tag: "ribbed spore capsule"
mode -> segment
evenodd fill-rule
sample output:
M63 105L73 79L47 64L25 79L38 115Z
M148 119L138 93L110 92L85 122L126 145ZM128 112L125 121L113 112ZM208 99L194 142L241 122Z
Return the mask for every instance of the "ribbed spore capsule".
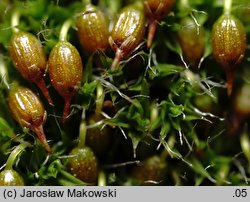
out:
M163 18L169 13L175 2L175 0L144 0L144 12L147 18L149 23L148 34L147 44L148 48L151 46L154 35L156 30L157 22L161 20Z
M139 5L135 4L137 5L130 5L124 8L123 8L115 22L112 30L111 35L109 38L109 42L111 47L115 53L115 58L111 67L111 68L115 68L118 64L121 59L131 53L139 44L142 40L144 35L145 29L145 18L142 9L139 3Z
M233 74L238 65L242 60L244 56L246 47L246 33L243 24L235 17L231 15L222 15L215 23L212 30L212 46L213 54L218 63L222 65L226 72L228 85L228 95L231 95L233 82Z
M205 31L203 27L201 26L198 27L194 20L190 18L184 18L181 22L182 29L178 31L178 40L181 47L182 48L182 52L186 61L190 64L188 65L194 66L198 63L204 54L205 46Z
M25 185L24 182L23 178L20 176L21 175L14 170L12 169L10 170L3 170L0 174L0 186L23 186Z
M42 143L47 151L51 153L51 149L47 142L43 129L43 126L46 120L47 114L42 103L35 93L33 93L30 89L20 86L16 87L13 87L10 91L8 99L8 105L13 118L23 127L29 128L31 130L37 135L39 139Z
M26 32L19 31L19 32L14 33L10 42L10 55L17 69L21 74L24 78L34 83L39 87L50 104L53 105L53 103L51 99L48 91L44 81L44 76L46 72L46 64L47 66L46 56L43 48L41 43L40 42L33 34Z
M101 10L95 6L88 4L84 9L79 15L76 22L78 38L79 38L81 44L85 51L91 54L99 50L104 51L108 48L109 45L108 40L109 35L107 18Z
M50 79L53 86L57 91L64 99L65 103L63 113L63 121L65 121L69 113L71 100L76 93L80 86L82 78L82 61L78 51L73 45L68 42L64 41L59 41L52 50L50 54L48 62L49 72Z

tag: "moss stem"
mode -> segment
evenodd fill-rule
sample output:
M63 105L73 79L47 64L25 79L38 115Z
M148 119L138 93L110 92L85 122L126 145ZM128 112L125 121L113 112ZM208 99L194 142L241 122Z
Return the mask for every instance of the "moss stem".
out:
M11 18L11 23L12 31L15 33L19 32L19 29L17 27L19 24L20 18L20 14L18 10L14 10L13 14Z
M229 15L231 12L232 0L224 0L224 9L223 13L226 15Z
M80 124L79 135L79 140L78 147L82 148L85 147L86 135L87 130L86 125L86 123L84 119Z
M84 5L85 6L89 4L91 4L91 0L82 0L82 2Z
M98 186L106 186L107 184L106 180L106 176L104 172L102 171L100 171L98 177Z
M4 55L0 54L0 73L1 79L3 83L9 91L10 87L8 81L8 72L6 66L4 62L3 56Z
M89 184L82 181L78 179L71 174L63 170L60 170L61 177L58 180L60 184L66 186L79 185L84 186L89 185Z
M14 162L15 163L17 156L27 147L31 145L27 142L23 142L21 143L13 150L8 158L8 161L7 159L5 170L11 170L13 166Z
M67 41L67 36L69 29L70 28L72 24L72 20L70 19L69 19L63 23L60 33L59 37L60 41Z
M96 99L96 106L95 113L96 115L100 115L101 113L104 100L104 92L103 87L101 83L100 82L97 86Z

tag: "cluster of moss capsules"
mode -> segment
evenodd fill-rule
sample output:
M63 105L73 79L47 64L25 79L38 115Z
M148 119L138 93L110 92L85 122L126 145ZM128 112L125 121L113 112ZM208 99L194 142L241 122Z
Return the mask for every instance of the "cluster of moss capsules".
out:
M59 41L52 49L49 55L48 60L41 42L36 36L31 33L22 31L18 29L18 23L19 17L18 12L14 14L12 23L13 29L13 35L10 42L9 51L11 58L17 69L24 78L31 82L36 84L41 90L50 105L54 105L51 97L45 83L44 78L48 72L50 79L52 85L63 98L65 103L62 118L64 123L70 112L70 104L73 96L75 95L81 84L83 67L80 55L75 47L66 40L67 36L67 31L71 25L71 20L67 21L62 27ZM150 16L150 20L157 16L154 21L158 20L169 10L167 1L155 11L154 5L150 2L144 1L146 9L143 10L143 5L142 1L136 1L135 3L127 6L121 10L118 16L115 20L111 33L109 35L108 21L103 12L97 7L88 2L80 13L77 14L76 25L78 37L84 51L88 54L92 54L99 51L106 51L110 47L115 53L115 58L110 69L116 68L122 58L132 53L143 39L146 25L146 21L145 14L148 15L149 9L154 11ZM16 86L10 90L8 101L9 108L14 119L23 127L28 128L35 132L47 151L51 153L52 151L46 140L42 127L46 120L47 115L41 100L30 89L20 86ZM101 118L98 112L95 116ZM88 135L88 142L92 141ZM149 33L152 42L152 33Z
M107 17L99 8L88 1L81 11L75 15L74 20L68 20L62 25L58 41L47 56L41 42L34 34L22 31L17 28L19 24L13 23L13 35L9 44L9 54L16 68L23 78L37 85L52 108L56 105L47 87L45 76L49 75L49 82L64 101L64 106L62 110L62 122L64 126L71 113L71 104L73 97L77 94L83 83L84 61L78 46L74 46L67 38L68 28L75 26L77 37L84 54L91 56L97 53L103 53L114 58L110 64L111 72L119 67L122 59L129 58L143 43L146 38L146 51L151 48L157 25L164 17L168 15L175 4L175 0L138 0L122 8L110 24ZM104 92L100 83L96 88L97 94L94 112L89 113L87 117L81 116L77 146L70 144L72 148L68 154L65 168L77 178L89 184L96 184L98 179L98 173L101 169L98 161L106 154L112 140L112 128L104 124L104 120L108 115L101 112L105 101ZM211 33L212 49L215 60L226 70L228 89L228 96L232 94L232 86L233 74L237 66L243 59L246 47L246 35L244 27L240 21L229 13L224 13L215 23ZM13 85L8 94L8 104L11 115L23 128L27 128L35 133L49 155L54 152L46 138L43 127L47 118L46 106L34 91L26 87ZM179 44L185 59L192 66L196 66L203 56L205 49L205 37L203 27L200 27L197 33L197 25L193 18L187 17L180 21L181 28L177 35ZM138 179L140 184L161 183L165 176L166 168L165 159L160 159L156 156L152 156L136 167L132 172L131 176ZM19 174L11 168L12 175ZM23 185L23 180L19 180L17 184ZM148 25L148 35L144 35ZM10 172L7 168L3 173ZM90 128L96 123L97 127ZM13 182L8 185L15 185Z

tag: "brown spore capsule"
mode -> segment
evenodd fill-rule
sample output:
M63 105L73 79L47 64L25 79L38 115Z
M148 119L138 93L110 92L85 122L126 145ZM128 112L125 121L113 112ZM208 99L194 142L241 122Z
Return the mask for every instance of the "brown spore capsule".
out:
M8 99L8 105L13 118L23 127L29 128L31 130L36 134L38 138L42 143L46 150L50 153L51 149L47 142L46 138L44 133L43 126L46 120L47 114L42 103L35 93L33 93L30 89L20 86L16 87L13 87L10 91Z
M148 30L148 36L147 43L147 47L150 48L154 37L157 25L157 22L161 20L163 18L169 13L175 2L175 0L144 0L144 12L146 17L147 17L149 25Z
M78 37L82 46L84 50L90 54L91 54L97 51L105 51L108 47L109 46L108 39L109 35L107 18L101 10L95 6L91 5L93 4L88 4L78 16L76 22L77 31Z
M82 78L82 61L79 53L75 47L71 43L64 41L60 41L55 45L50 54L48 62L49 74L51 82L53 86L57 91L64 99L65 102L63 112L63 120L64 122L69 114L70 105L72 98L78 90L80 86Z
M42 45L40 41L32 34L27 32L20 31L15 33L14 33L10 42L10 48L9 46L10 55L17 69L21 74L24 78L36 84L40 89L48 101L50 105L53 105L53 103L48 91L48 90L44 81L44 76L46 72L47 63L46 60L46 56Z
M115 57L112 64L111 68L114 69L118 64L123 57L126 56L132 52L139 44L142 40L144 35L145 29L145 18L142 10L140 6L141 5L129 5L122 9L118 17L114 23L114 25L109 38L109 43L111 47L115 53Z
M214 24L212 31L212 48L214 57L217 61L217 62L221 64L224 69L226 73L228 86L228 95L230 96L232 91L233 81L233 75L235 70L244 57L246 46L246 33L243 24L237 18L232 15L226 14L228 15L222 15Z

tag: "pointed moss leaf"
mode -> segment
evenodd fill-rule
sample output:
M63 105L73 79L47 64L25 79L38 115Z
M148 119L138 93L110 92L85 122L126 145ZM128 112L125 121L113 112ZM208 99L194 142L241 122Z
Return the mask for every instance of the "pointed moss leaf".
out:
M33 148L32 152L28 153L28 152L24 154L23 161L19 163L24 163L24 166L28 167L31 171L37 172L41 167L41 166L44 162L47 156L47 152L45 151L43 146L42 145L40 141L36 141L33 147ZM46 168L47 170L47 166L43 166Z
M208 179L212 182L215 183L215 179L213 179L209 172L205 169L201 162L200 163L197 159L193 158L192 161L193 167L192 167L195 172L198 173L203 177Z
M0 136L4 137L8 136L7 137L13 138L15 137L15 133L14 132L7 122L1 117L0 118Z
M108 70L108 68L109 70L112 64L113 60L113 59L110 58L103 54L101 54L100 57L101 62L104 68Z
M154 131L155 130L161 126L161 120L159 116L157 119L150 123L151 124L150 127L150 131Z
M111 95L111 99L113 103L116 103L116 101L119 97L119 95L115 92L111 92L110 95Z
M129 108L128 115L128 117L130 117L134 116L134 113L137 112L142 115L144 114L144 109L142 105L138 99L134 99L133 102Z
M145 78L142 81L142 87L140 95L142 95L138 98L141 102L142 106L144 110L144 116L147 116L148 117L150 113L150 96L149 98L150 93L150 89L149 84Z
M195 176L194 182L195 180L195 186L198 186L202 184L202 183L205 179L205 177L200 175L196 176Z
M164 100L165 101L163 101L160 103L160 107L161 111L160 112L160 116L161 120L166 120L166 117L168 117L168 112L169 114L168 109L168 102Z
M180 96L184 89L185 89L186 83L183 79L180 79L175 82L171 84L170 89L173 94L177 96Z
M240 143L242 150L248 161L248 162L250 166L250 141L249 134L246 132L245 132L241 135L240 139Z
M126 122L121 119L117 118L111 118L113 119L109 119L104 122L107 123L109 125L113 127L118 126L116 127L126 128L130 128L130 124Z
M171 64L158 64L157 66L153 66L151 67L152 71L149 71L149 75L151 79L155 78L156 77L160 77L160 78L175 74L177 74L183 71L184 71L185 68L184 67Z
M183 114L184 108L184 106L182 105L176 105L172 104L169 106L170 116L175 117L177 117Z
M141 95L145 95L145 96L149 95L149 85L146 79L145 78L142 80L141 89Z
M167 47L167 48L176 53L179 55L182 55L182 50L178 42L176 41L179 41L175 39L177 38L172 37L170 38L167 39L169 40L165 40L165 44Z
M140 77L137 82L133 85L129 87L129 90L136 91L138 91L138 94L133 97L136 97L137 98L133 100L133 105L138 108L135 110L137 110L144 115L148 115L150 106L149 106L150 104L149 99L150 99L149 94L150 92L149 85L146 79L144 78L140 79Z
M189 121L198 120L203 120L201 116L197 115L186 115L185 113L185 121Z
M56 178L59 171L60 170L64 167L63 166L60 161L61 160L56 160L52 162L49 166L47 171L47 175L50 177Z
M136 83L128 87L130 88L127 88L131 91L136 91L140 92L140 95L149 95L149 85L147 81L144 77L139 77L136 82Z
M210 32L206 31L206 36L205 34L206 39L205 37L206 44L203 56L200 62L201 62L206 58L211 55L212 51L212 46L210 42L211 38L211 36Z
M220 167L224 165L228 165L227 166L232 162L232 158L230 157L225 156L221 156L217 154L213 153L213 156L210 156L214 159L212 163L214 164L214 167Z
M188 105L186 105L185 108L184 115L185 113L184 120L187 121L200 120L204 120L204 118L199 114L195 113L193 107Z
M198 26L203 26L206 21L207 21L208 17L208 16L205 11L200 11L195 9L191 9L190 11L190 15L193 19L197 25Z
M161 140L164 140L169 132L170 132L171 126L169 122L164 122L161 128L160 135Z
M135 159L136 157L136 150L138 145L141 140L141 136L140 136L136 134L129 133L128 135L131 139L133 148L133 153Z
M143 77L139 77L136 82L128 87L128 90L133 91L138 91L138 92L142 91L142 89Z
M85 99L88 100L93 97L95 96L95 90L98 84L98 82L97 81L93 81L89 83L86 83L81 87L79 93L80 91L80 95L81 93Z
M172 117L169 117L171 121L173 128L178 131L181 131L181 127L182 129L181 124L182 123L180 119L181 118L177 118L173 119Z
M147 130L149 126L149 119L144 118L142 115L142 113L136 111L132 114L131 114L127 117L128 121L130 124L130 128L133 128L138 131L147 131Z

